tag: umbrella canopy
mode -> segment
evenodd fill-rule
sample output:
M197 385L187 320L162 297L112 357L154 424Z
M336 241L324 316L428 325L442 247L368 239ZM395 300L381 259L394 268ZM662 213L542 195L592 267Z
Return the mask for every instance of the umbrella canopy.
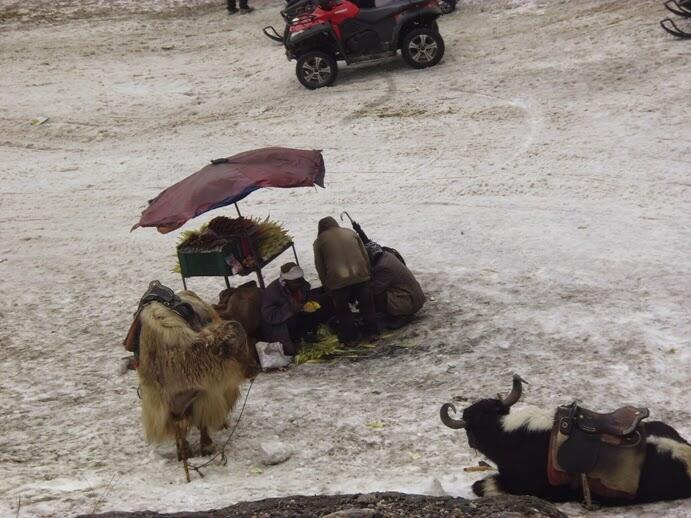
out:
M324 187L325 168L321 151L311 150L302 150L277 147L269 147L241 153L225 159L217 159L197 172L164 190L155 198L149 201L149 205L142 213L139 222L132 227L132 231L139 227L157 227L159 232L166 233L178 228L191 219L210 210L238 202L254 191L263 187L275 187L286 188L318 185Z

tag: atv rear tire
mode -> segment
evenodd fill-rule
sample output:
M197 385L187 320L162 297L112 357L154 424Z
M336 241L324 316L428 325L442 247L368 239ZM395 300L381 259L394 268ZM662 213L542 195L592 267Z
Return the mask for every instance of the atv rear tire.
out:
M452 12L456 9L456 0L440 0L439 3L439 7L442 13L442 14L446 15L451 13Z
M310 90L332 85L337 77L338 69L336 61L332 56L324 52L318 51L309 51L298 58L296 66L296 74L301 84Z
M443 56L445 48L443 39L439 33L432 28L426 28L414 29L406 35L403 39L401 47L401 53L404 60L409 66L417 69L421 69L433 66L439 63Z

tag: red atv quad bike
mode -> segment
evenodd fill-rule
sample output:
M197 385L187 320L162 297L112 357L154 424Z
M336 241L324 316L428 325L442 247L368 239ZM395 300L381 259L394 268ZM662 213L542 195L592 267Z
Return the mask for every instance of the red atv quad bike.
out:
M290 20L284 43L288 60L297 59L296 74L301 84L310 90L334 84L338 71L337 60L343 60L348 64L382 58L396 54L399 49L405 62L413 68L421 69L436 65L442 59L445 47L436 22L442 13L436 0L377 0L372 8L361 8L349 0L319 0L319 4L310 12L305 12Z

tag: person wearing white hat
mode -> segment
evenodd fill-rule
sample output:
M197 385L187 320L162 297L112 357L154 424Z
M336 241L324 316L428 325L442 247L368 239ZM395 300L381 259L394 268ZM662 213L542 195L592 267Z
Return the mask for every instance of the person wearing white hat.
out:
M261 316L262 320L262 339L268 342L280 342L283 346L284 355L296 355L302 338L307 332L314 332L321 321L322 317L319 311L314 311L315 302L307 303L312 300L310 284L304 279L304 273L299 265L290 262L281 266L279 278L269 284L262 294Z

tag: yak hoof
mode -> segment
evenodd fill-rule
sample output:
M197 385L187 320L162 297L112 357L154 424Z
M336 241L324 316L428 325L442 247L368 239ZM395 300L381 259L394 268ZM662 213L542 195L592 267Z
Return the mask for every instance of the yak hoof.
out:
M201 456L208 456L214 453L215 449L213 441L209 435L208 431L205 427L204 429L200 430L200 452Z
M190 458L190 450L189 443L184 438L180 443L177 449L177 460L180 461Z
M205 427L200 427L200 456L207 456L213 454L215 450L213 441L208 432L208 429Z
M208 443L202 443L200 446L200 452L201 456L208 456L212 455L215 451L215 447L212 441Z

